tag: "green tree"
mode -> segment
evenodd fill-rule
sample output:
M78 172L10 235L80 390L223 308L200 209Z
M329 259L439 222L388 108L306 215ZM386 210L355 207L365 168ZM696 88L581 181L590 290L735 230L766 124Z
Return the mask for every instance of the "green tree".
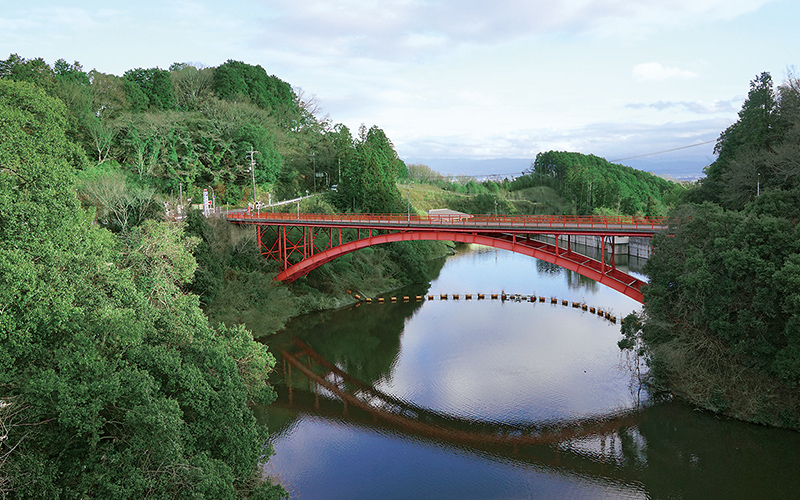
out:
M137 85L138 87L147 98L149 107L158 110L170 110L176 108L176 96L174 87L168 71L157 68L144 69L140 68L135 68L137 69L129 70L122 76L127 80ZM135 90L131 88L129 98L135 94Z
M95 208L97 220L101 226L115 232L125 232L141 224L147 219L163 219L163 207L159 206L154 189L149 186L136 184L128 181L124 173L113 167L105 168L98 166L81 172L78 191L85 203Z
M401 174L406 175L405 165L398 157L393 146L382 130L374 126L368 130L363 125L352 155L352 160L342 167L342 180L338 187L336 202L340 209L376 213L391 213L404 212L406 207L402 200L396 183Z
M177 108L184 110L197 110L201 108L204 101L208 100L212 96L213 68L200 68L184 63L179 64L175 63L170 68L170 77L173 83L175 90Z
M283 496L281 490L259 480L256 466L265 451L266 429L257 424L249 404L267 404L274 396L265 379L275 359L241 327L211 329L199 308L197 297L182 293L196 267L190 252L195 240L185 239L179 226L149 221L120 244L113 234L94 225L92 214L83 211L74 193L75 164L81 157L66 139L66 107L29 83L0 80L0 253L0 397L4 436L0 443L0 483L4 492L20 498L266 498Z
M662 215L663 205L662 198L675 189L675 185L669 181L629 167L610 163L604 159L595 156L576 153L548 151L538 154L530 170L531 174L545 180L549 179L562 196L574 200L576 212L580 214L591 214L596 211L608 210L630 215L645 213L649 215Z
M143 111L147 106L147 98L137 84L125 79L92 70L89 74L93 104L91 114L99 118L114 118L127 111Z
M700 188L691 193L690 200L697 202L708 200L730 208L741 209L745 202L755 195L754 187L758 181L758 161L753 155L771 151L781 141L786 130L778 112L778 104L770 73L763 72L750 82L750 89L739 113L739 119L719 135L714 151L719 157L705 169L706 176L701 182Z
M25 59L16 54L11 54L8 59L4 61L0 61L0 78L29 82L38 86L52 93L55 83L55 78L52 68L41 58L29 59Z
M53 66L53 71L55 75L55 79L60 82L67 83L71 83L83 86L88 86L90 82L88 75L84 72L81 64L77 61L71 64L62 58L56 61Z
M259 65L253 66L239 61L230 60L214 69L212 87L217 96L222 99L235 100L248 99L259 108L272 110L283 126L291 128L301 116L296 95L289 84L274 76L270 75Z

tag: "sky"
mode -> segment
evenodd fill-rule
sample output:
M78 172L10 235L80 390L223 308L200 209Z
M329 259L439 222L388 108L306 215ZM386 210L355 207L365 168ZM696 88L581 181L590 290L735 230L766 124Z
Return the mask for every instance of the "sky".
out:
M713 145L720 133L735 121L753 79L766 70L779 85L800 61L800 38L797 34L800 6L797 0L414 0L250 0L26 1L4 0L0 15L0 59L14 53L24 58L42 57L51 64L60 58L81 63L84 69L119 75L132 68L168 68L174 61L214 67L230 59L258 65L315 100L332 123L345 123L355 134L361 124L383 128L404 161L425 163L446 173L502 173L524 169L540 151L577 151L679 178L702 176L702 168L714 160Z

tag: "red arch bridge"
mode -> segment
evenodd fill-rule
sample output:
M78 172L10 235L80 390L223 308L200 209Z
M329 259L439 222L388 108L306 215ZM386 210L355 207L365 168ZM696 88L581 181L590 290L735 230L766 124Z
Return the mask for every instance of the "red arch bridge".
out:
M588 216L530 216L442 215L306 214L256 212L250 213L235 212L227 215L230 223L256 225L259 247L264 255L281 263L283 269L275 278L288 283L307 274L314 269L340 256L370 246L399 241L426 240L442 240L488 246L520 253L566 268L614 289L642 303L642 288L644 282L616 268L614 258L614 237L650 237L667 226L663 218ZM601 239L601 254L598 260L573 251L570 237L575 235L595 236ZM554 243L546 243L537 239L537 235L554 236ZM612 243L607 253L605 243ZM563 245L564 235L568 241Z

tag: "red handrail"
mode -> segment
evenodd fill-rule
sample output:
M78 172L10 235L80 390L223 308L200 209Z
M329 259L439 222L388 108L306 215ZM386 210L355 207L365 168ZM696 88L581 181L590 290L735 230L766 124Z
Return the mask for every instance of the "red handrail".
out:
M660 217L618 216L528 215L514 216L496 215L429 215L369 214L274 213L270 212L232 212L226 215L230 220L260 220L346 223L381 224L451 225L478 227L505 226L517 226L522 228L535 227L550 227L559 226L565 228L583 227L600 228L648 228L653 229L665 227L668 219Z

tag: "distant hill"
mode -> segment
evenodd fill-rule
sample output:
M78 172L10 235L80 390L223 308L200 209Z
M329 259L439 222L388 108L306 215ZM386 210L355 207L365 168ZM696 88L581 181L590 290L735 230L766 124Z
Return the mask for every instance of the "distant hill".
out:
M492 176L499 176L504 178L520 176L526 170L530 168L533 158L516 158L476 159L464 158L404 158L405 164L423 164L444 175L464 175L478 177L483 180Z
M465 175L477 177L481 180L488 178L492 175L504 177L519 176L524 171L530 168L533 158L506 158L484 159L456 158L418 158L410 157L403 160L408 164L420 163L428 166L432 169L445 175ZM663 177L683 181L694 181L704 177L703 168L714 160L713 154L677 153L639 158L614 162Z

